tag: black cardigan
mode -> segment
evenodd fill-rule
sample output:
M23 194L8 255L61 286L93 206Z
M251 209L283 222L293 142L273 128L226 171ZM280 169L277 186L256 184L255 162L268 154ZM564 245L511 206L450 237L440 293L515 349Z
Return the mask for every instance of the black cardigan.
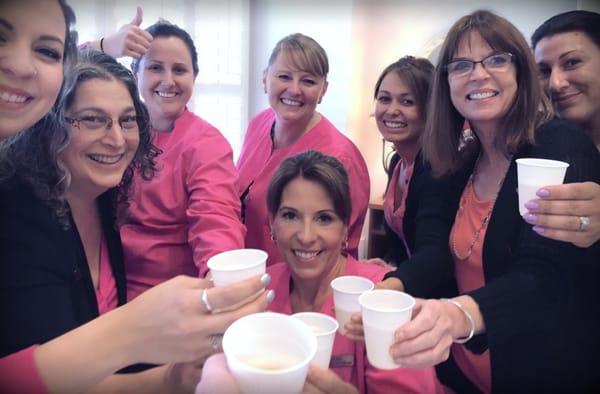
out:
M466 347L477 353L489 348L492 374L492 392L575 392L599 387L597 375L600 325L598 301L600 296L596 282L600 276L600 256L598 243L589 248L579 248L571 244L541 237L519 216L518 205L516 159L520 157L531 157L561 160L570 163L564 183L587 181L600 182L600 155L588 136L569 122L554 120L537 130L535 146L530 146L514 156L496 201L484 240L483 259L485 286L469 293L478 304L486 325L486 334L476 336ZM451 360L437 367L440 380L462 392L475 392Z
M460 194L459 183L452 176L434 180L431 174L431 169L419 153L416 158L412 175L410 179L403 222L403 231L406 243L411 252L411 257L407 258L404 244L393 230L385 223L388 252L386 259L398 267L397 269L385 275L385 278L396 277L403 282L406 292L418 297L437 297L448 296L456 291L456 285L453 276L453 266L448 244L449 233L458 205ZM390 165L390 177L400 158L395 154Z
M0 187L0 315L2 319L0 326L0 357L35 344L40 344L67 332L99 316L96 297L83 246L76 227L72 224L68 230L62 229L49 207L35 196L29 187L19 181L13 181ZM126 286L120 237L115 228L115 219L112 201L113 191L108 191L98 198L104 235L108 248L112 270L115 277L119 306L126 302Z

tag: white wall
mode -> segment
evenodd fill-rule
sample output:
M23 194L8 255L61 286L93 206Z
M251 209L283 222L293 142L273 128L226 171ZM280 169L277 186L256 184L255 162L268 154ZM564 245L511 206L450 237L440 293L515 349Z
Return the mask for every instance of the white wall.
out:
M248 119L267 106L261 80L270 52L277 41L289 33L300 32L315 38L326 50L330 59L329 89L321 105L318 109L357 144L368 164L371 177L372 199L382 194L385 184L385 175L381 166L382 142L371 115L374 105L372 94L373 86L381 70L390 63L405 55L426 56L436 44L440 43L451 24L461 16L480 8L485 8L500 14L516 25L527 39L544 20L558 13L577 8L594 9L598 7L598 0L510 0L501 1L481 0L438 0L430 1L408 0L310 0L304 1L282 0L251 0L250 5L250 53Z

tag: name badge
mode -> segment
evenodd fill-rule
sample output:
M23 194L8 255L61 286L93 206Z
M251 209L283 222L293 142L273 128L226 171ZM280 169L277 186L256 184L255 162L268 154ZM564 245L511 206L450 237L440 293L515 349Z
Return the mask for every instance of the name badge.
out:
M354 354L346 354L344 355L336 356L332 356L330 363L330 368L351 367L355 364L354 358Z

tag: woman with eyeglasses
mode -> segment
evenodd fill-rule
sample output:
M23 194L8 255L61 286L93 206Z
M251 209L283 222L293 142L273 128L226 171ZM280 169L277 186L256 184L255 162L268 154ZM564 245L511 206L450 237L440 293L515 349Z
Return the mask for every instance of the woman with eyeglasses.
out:
M538 82L533 56L523 36L510 22L488 11L477 11L459 19L446 36L435 73L423 142L424 153L436 176L451 174L463 189L455 219L448 241L454 262L454 273L459 292L451 299L418 301L411 321L396 331L396 341L389 350L396 362L403 367L418 367L446 362L438 366L438 378L457 392L477 392L550 391L585 387L590 381L581 380L593 367L574 362L579 351L585 364L588 351L581 351L577 340L591 340L584 323L590 323L590 306L591 276L597 278L597 260L590 248L580 249L573 245L540 237L520 215L518 208L516 158L533 157L562 160L570 163L565 182L600 181L600 159L590 138L569 122L553 119L552 109ZM477 139L463 147L459 147L465 119L470 125Z
M33 0L23 1L9 0L0 3L0 115L0 314L4 317L0 329L0 392L76 392L87 390L119 369L137 362L164 363L198 360L218 350L218 334L240 316L265 309L270 293L264 293L249 303L224 313L212 313L208 307L226 309L263 289L269 278L254 278L226 288L212 289L208 281L180 276L152 289L143 296L124 306L125 287L119 239L115 229L115 199L125 201L128 180L134 170L144 170L147 178L153 171L151 148L148 142L147 113L139 100L131 73L104 55L84 56L75 69L66 67L76 61L73 11L62 1ZM146 375L153 388L178 385L183 366L156 368ZM57 98L63 78L63 70L68 77L55 111L47 115ZM125 389L125 377L115 377L109 383Z

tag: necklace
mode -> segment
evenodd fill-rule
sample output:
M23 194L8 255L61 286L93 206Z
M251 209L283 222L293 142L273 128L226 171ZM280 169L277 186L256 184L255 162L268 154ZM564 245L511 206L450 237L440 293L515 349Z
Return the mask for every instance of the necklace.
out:
M512 155L508 161L508 166L499 182L496 193L488 211L484 217L479 227L475 232L473 238L468 247L465 255L460 255L457 250L455 239L455 225L452 229L450 235L450 241L452 254L459 260L463 261L469 258L472 253L475 244L479 238L480 234L483 229L489 222L498 195L511 163ZM474 169L468 180L467 187L471 186L474 194L474 177L476 176L476 172L481 154L480 154L476 161ZM464 210L464 198L461 197L457 216L461 215Z

